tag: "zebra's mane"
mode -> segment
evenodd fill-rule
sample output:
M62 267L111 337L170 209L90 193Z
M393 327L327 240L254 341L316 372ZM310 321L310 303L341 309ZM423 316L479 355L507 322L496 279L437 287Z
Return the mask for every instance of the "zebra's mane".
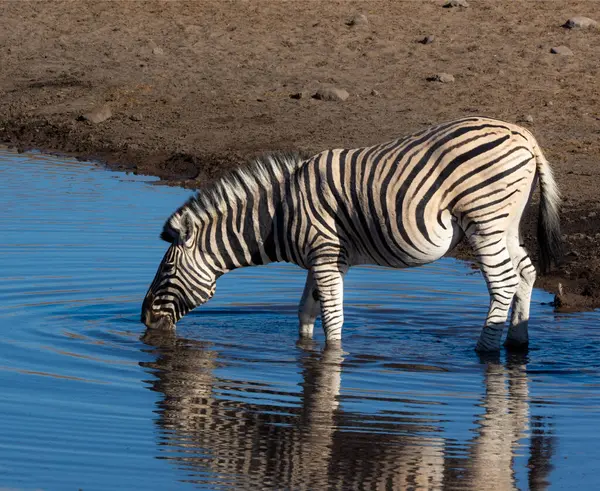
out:
M182 227L182 219L184 215L197 219L213 217L226 211L228 202L238 199L244 199L246 194L260 189L281 181L310 156L301 152L273 152L258 157L249 165L238 168L204 187L199 188L196 194L190 198L167 219L160 237L167 242L173 242L178 235Z

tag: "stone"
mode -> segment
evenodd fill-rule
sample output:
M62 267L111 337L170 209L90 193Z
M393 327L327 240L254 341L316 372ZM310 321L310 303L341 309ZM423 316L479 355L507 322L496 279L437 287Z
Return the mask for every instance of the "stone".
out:
M590 18L583 16L574 16L567 20L563 26L563 27L571 29L581 29L598 28L599 26L598 22Z
M368 25L369 22L367 18L364 14L355 14L351 19L346 22L346 25L351 26L357 26Z
M573 54L572 50L566 46L559 46L555 47L552 47L550 51L552 54L556 54L566 56L572 56Z
M467 8L469 5L467 1L465 0L448 0L443 6L443 8L454 8L458 7Z
M382 94L377 90L375 89L372 89L370 93L370 95L378 97Z
M112 116L112 111L108 105L103 105L95 108L90 111L79 116L77 119L81 121L88 121L94 124L100 123L108 119Z
M132 114L129 116L130 120L138 122L142 120L142 116L141 115L136 113L137 114Z
M451 83L455 81L455 79L453 75L446 73L439 73L427 78L428 81L432 81L444 83Z
M349 97L349 93L346 90L334 87L326 87L318 90L313 96L314 100L315 99L326 101L344 101Z
M534 122L534 118L533 117L531 114L528 114L519 119L521 120L520 121L529 123L533 123Z
M296 92L298 93L293 93L289 95L290 98L300 100L298 99L302 99L304 95L303 92Z
M435 36L433 35L429 35L427 36L426 36L420 40L418 42L425 45L433 43L435 39Z
M160 56L164 55L164 51L162 48L158 47L154 47L152 51L154 55Z

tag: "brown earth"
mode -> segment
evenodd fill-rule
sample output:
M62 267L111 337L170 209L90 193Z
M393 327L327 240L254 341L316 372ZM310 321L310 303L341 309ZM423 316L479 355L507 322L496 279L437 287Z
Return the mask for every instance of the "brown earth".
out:
M442 8L443 1L380 1L357 2L334 0L286 2L204 0L200 2L0 1L0 142L23 149L34 148L101 160L113 168L155 175L194 187L257 154L276 149L301 149L313 152L332 147L353 147L381 142L444 120L475 114L523 123L534 132L551 161L564 197L563 222L567 260L555 274L539 279L539 285L555 292L560 281L564 286L563 307L592 308L600 304L600 29L564 29L565 20L579 14L600 21L600 1L516 1L470 0L469 8ZM309 97L322 85L346 89L351 96L343 102L322 101ZM105 104L113 116L97 124L77 119L84 113ZM533 212L524 228L530 250L535 250ZM441 71L455 76L455 82L444 83L427 80ZM567 45L574 55L550 54L551 47ZM347 24L357 12L366 15L367 23ZM430 34L436 38L429 44L418 42ZM458 250L459 257L470 257L464 248Z

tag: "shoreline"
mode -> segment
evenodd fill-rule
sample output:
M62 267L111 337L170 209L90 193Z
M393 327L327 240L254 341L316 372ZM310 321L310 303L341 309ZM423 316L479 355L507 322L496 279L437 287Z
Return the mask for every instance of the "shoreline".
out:
M43 131L35 132L39 139L25 139L21 142L13 136L9 141L0 141L0 145L19 152L32 151L39 151L43 154L92 162L109 170L159 177L158 184L183 187L191 190L195 190L237 166L246 164L252 158L251 154L245 159L239 155L205 156L212 163L216 161L224 164L218 169L204 174L201 180L189 178L187 174L174 172L169 165L181 156L173 155L165 158L162 154L151 155L124 153L86 145L86 150L71 149L66 151L48 146L49 142L56 145L58 132L54 131L52 139L45 139ZM555 312L566 312L587 311L600 308L600 275L591 275L586 267L574 265L572 260L581 256L563 229L565 252L565 262L545 276L538 275L535 286L555 295L554 304ZM524 238L531 256L535 264L537 260L537 244L533 233L537 220L537 204L531 203L524 216L523 221ZM466 241L461 241L448 256L469 263L473 268L478 270L477 263ZM580 232L570 235L580 240L579 250L585 251L585 243L593 243L590 237ZM203 159L202 155L190 155L185 157L199 166L201 172ZM142 162L158 162L158 170L138 164ZM569 216L580 215L580 210L568 210ZM6 126L2 130L4 135L12 133ZM28 127L35 127L36 121L28 121ZM572 217L567 223L573 223Z

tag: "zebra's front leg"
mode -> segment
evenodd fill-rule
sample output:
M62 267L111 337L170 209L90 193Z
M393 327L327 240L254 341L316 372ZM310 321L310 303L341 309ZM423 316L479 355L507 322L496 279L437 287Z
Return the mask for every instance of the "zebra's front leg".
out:
M304 338L311 339L313 336L314 324L320 312L320 304L312 272L309 271L306 281L302 297L300 301L298 314L299 318L299 334L300 338Z
M317 289L321 310L321 318L327 345L335 345L341 343L342 328L344 320L343 305L343 278L348 269L347 265L341 265L338 263L314 266L312 269L313 278Z

